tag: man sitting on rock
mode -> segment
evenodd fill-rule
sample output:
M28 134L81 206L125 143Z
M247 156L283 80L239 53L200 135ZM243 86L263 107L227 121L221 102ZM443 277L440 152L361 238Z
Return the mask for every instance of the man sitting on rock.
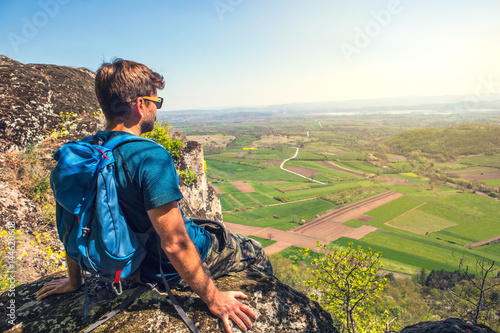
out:
M151 235L146 245L148 253L136 275L142 282L156 282L160 279L158 245L163 251L161 255L161 264L168 281L177 281L181 279L191 287L207 305L211 312L223 320L226 330L230 332L229 318L244 331L252 326L251 318L256 319L256 314L248 307L235 298L247 298L243 293L234 291L224 292L219 291L210 275L214 278L244 269L251 266L267 274L272 274L272 267L260 244L253 240L223 229L216 233L211 233L214 228L200 226L184 218L178 202L183 197L179 189L178 176L169 152L155 143L142 141L126 143L113 151L116 162L116 177L119 202L128 223L135 232L144 233L153 226L159 237ZM139 135L153 130L157 111L162 106L163 98L157 96L157 89L163 89L165 84L162 76L143 65L135 62L118 59L111 63L104 63L98 71L95 80L96 94L107 122L106 130L97 132L93 140L103 143L118 135L127 134ZM76 291L82 284L82 276L78 265L67 255L68 278L50 281L39 290L36 296L38 300L50 295Z

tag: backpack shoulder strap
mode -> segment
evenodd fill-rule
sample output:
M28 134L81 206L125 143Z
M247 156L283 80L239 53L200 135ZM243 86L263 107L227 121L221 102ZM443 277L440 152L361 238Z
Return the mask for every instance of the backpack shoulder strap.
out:
M111 150L113 150L118 147L126 143L131 142L139 142L141 141L146 142L150 142L155 144L159 144L156 141L131 134L122 134L124 135L119 135L112 138L103 145L105 147Z

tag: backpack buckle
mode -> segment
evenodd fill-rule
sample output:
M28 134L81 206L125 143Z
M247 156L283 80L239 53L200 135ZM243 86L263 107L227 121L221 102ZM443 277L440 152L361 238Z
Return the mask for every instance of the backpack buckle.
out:
M115 291L117 295L121 295L122 293L121 275L121 270L117 270L115 274L115 278L114 281L111 285L113 290ZM116 285L118 285L118 289L117 290Z
M83 227L82 230L82 237L87 237L90 232L90 229L87 227Z
M114 282L111 285L112 289L114 290L117 295L121 295L123 290L122 289L122 285L120 280L118 283ZM118 289L117 287L118 285Z

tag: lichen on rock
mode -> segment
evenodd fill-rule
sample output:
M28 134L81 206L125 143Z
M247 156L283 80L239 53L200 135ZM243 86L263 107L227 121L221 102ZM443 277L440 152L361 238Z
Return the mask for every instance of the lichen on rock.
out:
M422 332L429 333L443 333L441 332L450 333L496 333L492 329L485 325L484 324L476 323L458 318L451 317L440 321L422 322L409 326L400 331L400 333L418 333Z
M59 127L64 120L62 114L73 113L77 116L72 125L72 132L83 138L84 134L95 132L102 122L98 117L92 117L93 113L98 111L99 107L94 91L94 81L95 73L87 69L53 65L37 64L24 64L0 55L0 152L7 151L38 143L45 138L48 132Z
M189 186L181 182L180 189L184 196L180 203L184 212L188 217L193 218L209 219L222 222L222 208L218 197L213 187L208 182L204 169L204 154L201 144L193 141L188 141L180 153L180 157L175 160L176 169L181 170L191 169L198 177L198 180Z
M317 304L298 291L283 284L277 279L251 270L247 270L231 276L224 277L216 281L217 287L223 291L232 290L240 290L249 297L241 301L249 306L259 315L253 323L252 333L298 333L307 332L336 333L331 316ZM84 286L74 293L52 296L37 302L34 298L36 291L47 281L62 274L57 274L32 283L19 286L15 289L16 321L14 327L4 320L0 324L0 332L80 332L120 304L140 286L132 281L126 281L125 285L126 289L121 296L116 296L102 283L91 279L88 285L90 298L88 323L83 322L83 310ZM97 328L93 332L189 332L171 304L166 293L158 288L154 288L145 292L124 310ZM211 314L199 297L190 290L173 288L173 293L189 317L202 332L224 332L224 326L221 320ZM7 292L0 296L0 316L6 318L6 305L10 300ZM238 328L234 327L232 332L241 332Z

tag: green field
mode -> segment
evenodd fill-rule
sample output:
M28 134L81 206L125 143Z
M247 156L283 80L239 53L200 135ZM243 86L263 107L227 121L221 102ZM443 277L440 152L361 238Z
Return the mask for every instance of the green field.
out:
M338 161L340 162L336 162L336 164L355 171L358 171L370 174L375 174L381 170L381 168L377 167L372 164L368 162L360 161Z
M464 213L471 216L471 219L478 218L482 218L495 221L500 221L500 201L493 198L483 196L471 193L456 193L452 195L436 196L432 202Z
M309 177L319 181L329 182L327 181L335 182L347 180L353 180L361 178L361 177L354 175L350 173L337 170L322 165L316 162L312 161L299 161L291 160L285 164L284 168L289 168L293 166L306 168L317 171L322 173Z
M401 179L406 179L408 182L413 183L422 183L422 181L417 175L413 175L409 173L403 173L399 174L383 174L379 176L384 177Z
M393 260L397 259L401 262L407 264L428 269L442 269L453 270L459 267L456 259L464 256L468 262L475 262L475 251L470 250L454 244L446 243L427 237L414 234L407 234L384 230L378 230L361 238L362 241L379 251L385 256ZM489 258L495 258L489 255L484 255Z
M293 262L298 259L299 260L307 263L307 262L311 260L312 259L305 259L301 253L299 252L304 249L293 245L279 252L282 256L289 259Z
M470 220L483 219L494 221L500 221L500 201L492 198L468 192L463 193L453 188L440 185L437 190L424 190L423 192L419 186L412 186L394 185L393 189L400 192L418 199L423 200L441 207L468 215Z
M250 160L266 160L277 159L281 159L275 154L261 154L253 153L253 152L245 155L244 158Z
M252 171L259 170L259 168L249 165L232 163L228 162L224 162L207 159L206 161L207 167L207 172L209 175L216 174L216 176L220 174L228 176L247 171Z
M241 119L220 119L207 123L192 124L186 128L200 136L209 127L212 133L232 135L236 138L227 148L209 147L206 151L208 179L226 193L219 195L224 213L225 221L261 227L271 227L287 231L300 225L302 220L308 221L337 206L320 198L326 195L343 192L329 197L340 202L346 197L345 205L363 199L356 196L355 187L377 185L382 191L395 190L405 195L364 214L373 218L368 221L349 220L345 225L356 227L367 225L375 226L377 230L353 242L366 248L371 247L381 251L386 270L413 275L420 268L454 270L459 266L455 258L463 256L472 263L475 255L500 262L500 241L468 250L465 245L500 235L500 201L434 180L431 184L429 178L433 175L426 168L430 167L437 174L452 170L465 172L485 166L500 169L500 149L494 147L489 153L496 154L464 158L447 154L452 147L436 158L422 151L405 152L406 156L388 146L382 147L385 138L397 135L406 129L428 128L464 122L463 117L443 116L440 122L412 112L412 116L343 116L331 118L318 114L318 119L283 118L265 121L241 114ZM350 173L336 170L318 163L327 160L354 171L407 180L406 185L360 177ZM296 151L295 146L301 147L297 158L287 161L285 167L300 167L320 172L309 177L328 184L318 184L280 169L278 162L293 156ZM242 193L228 182L245 180L256 192ZM284 256L293 259L300 256L299 247L291 246L280 253ZM372 165L367 159L382 153L381 147L389 159L380 158ZM500 179L480 181L490 186L500 186ZM268 246L275 241L254 237ZM349 238L341 238L332 244L348 243ZM244 150L243 147L258 146L258 150ZM500 114L495 121L500 124ZM412 146L420 143L411 141Z
M481 174L497 171L499 170L495 168L490 168L486 170L478 170L478 167L474 167L476 168L469 168L469 170L460 170L460 173L473 174ZM481 166L479 169L483 169ZM457 174L456 172L455 174Z
M440 240L453 244L458 244L464 246L472 242L470 240L466 240L459 237L453 233L448 231L449 230L440 230L442 231L435 232L430 234L429 236L438 240Z
M455 270L458 265L446 264L428 257L427 253L420 255L404 250L399 246L403 245L399 241L397 246L383 246L386 244L378 244L378 242L374 243L370 240L354 240L342 237L332 243L334 244L341 244L345 247L348 242L353 242L353 246L361 246L365 249L371 248L376 250L378 252L382 252L381 260L387 265L386 259L390 260L392 265L391 270L397 272L405 274L414 274L418 268L423 268L430 270L434 269L437 270L443 269L452 271ZM402 263L399 269L395 263ZM386 245L396 245L394 243L389 243ZM395 239L390 239L391 242L397 241Z
M278 203L278 201L271 198L266 195L263 194L258 192L249 192L247 194L259 202L263 205L269 205Z
M263 248L267 248L266 247L275 243L277 241L268 239L250 235L248 238L252 238L252 239L256 240L261 243Z
M410 171L411 169L411 165L409 163L401 162L391 163L391 167L402 170L403 171Z
M221 201L222 211L233 211L243 206L239 204L234 200L234 199L231 194L218 194L220 201Z
M216 182L218 183L213 183L214 186L218 188L227 193L234 193L241 192L229 183L223 182Z
M459 225L462 224L466 224L471 223L471 217L462 213L461 212L439 206L432 204L428 203L418 208L418 209L429 214L434 215Z
M472 243L484 240L500 234L500 221L492 222L494 221L481 221L462 225L446 229L446 232L455 237L462 240Z
M266 205L270 205L278 203L278 201L257 192L242 193L240 192L232 193L227 193L219 194L223 211L232 211L236 209L243 208L249 208Z
M500 154L495 154L493 155L487 155L468 158L462 159L458 162L463 163L468 163L477 165L486 166L500 167Z
M369 181L363 180L364 181L339 182L334 185L320 185L313 188L314 185L311 185L311 189L305 190L299 190L285 193L293 200L298 200L307 198L312 197L321 196L330 193L348 189L352 188L356 188L360 186L369 186L373 184Z
M274 196L282 194L281 192L277 191L274 189L277 184L269 184L265 185L260 183L254 182L250 182L250 185L259 193L267 196L272 198Z
M500 186L500 179L489 179L487 180L481 180L481 182L482 182L489 186Z
M468 165L455 162L452 162L448 163L436 163L435 166L442 171L449 170L464 170L464 171L468 169L477 169L477 166L473 167L471 167Z
M292 182L288 182L290 183L275 184L274 187L277 190L281 192L286 192L290 191L303 190L309 189L311 188L308 184L303 182L298 183Z
M488 254L489 254L493 255L497 257L497 262L500 261L500 242L497 241L493 244L485 245L478 247L477 247L474 249Z
M232 193L232 196L238 201L244 205L244 207L253 207L258 206L263 204L257 200L247 193L243 193L239 192L240 193Z
M288 181L297 182L304 181L304 179L298 176L282 170L277 166L275 167L269 168L252 171L248 171L242 172L237 175L239 179L244 180L259 182L272 181Z
M298 160L326 160L326 157L322 155L317 154L313 152L306 151L300 150L299 153L296 158Z
M294 156L281 151L272 149L259 149L257 150L244 150L245 154L243 155L244 159L255 160L277 159L280 160L286 159L292 156Z
M327 211L336 207L335 205L329 202L319 199L311 199L313 200L302 201L283 204L272 206L262 207L246 210L247 211L228 214L224 214L224 219L225 221L261 227L272 227L283 230L288 230L299 226L298 221L301 219L308 221L316 217L316 215Z
M365 224L367 224L378 227L383 227L385 222L392 220L401 215L409 210L418 206L422 204L422 202L418 200L405 196L399 198L365 213L365 215L371 216L374 218Z
M351 160L366 160L366 156L364 154L358 153L354 153L336 154L324 153L326 157L330 160L342 160L346 161Z
M444 229L455 226L457 224L453 222L434 215L429 214L418 209L415 209L391 221L389 225L400 228L417 233L424 234L431 233L439 230Z

